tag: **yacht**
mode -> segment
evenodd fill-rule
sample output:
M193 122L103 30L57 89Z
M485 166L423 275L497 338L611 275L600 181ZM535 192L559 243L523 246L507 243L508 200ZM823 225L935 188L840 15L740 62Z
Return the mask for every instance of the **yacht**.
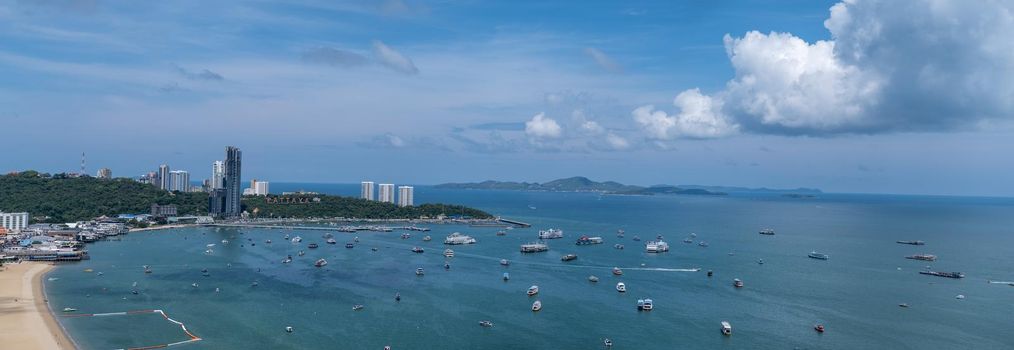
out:
M733 283L734 287L739 288L743 287L744 285L744 283L739 279L737 278L733 280Z
M622 275L623 273L621 269L617 267L614 267L612 271L613 274L616 275Z
M500 262L501 265L504 266L508 266L510 265L510 261L506 259L501 259Z
M815 259L822 260L828 260L829 256L825 254L819 253L815 251L812 251L812 252L808 254L808 257Z
M542 305L541 301L537 300L532 304L532 311L535 312L540 311L542 307Z
M589 276L588 279L589 281L594 283L599 281L599 278L597 276L591 275L593 276Z
M322 259L318 259L314 264L315 267L322 267L327 265L327 261L325 259L321 258Z
M333 238L328 238L326 241L327 244L331 244L333 245L337 243L337 241Z
M300 243L302 240L302 238L298 236L297 236L291 239L292 244L293 243Z
M448 258L454 257L454 251L451 249L445 249L443 253L444 256Z
M308 248L313 249L315 249L319 247L317 243L310 243L308 246Z
M626 287L624 283L622 282L618 282L615 288L618 292L622 293L626 292Z
M415 273L417 276L421 276L424 275L424 271L422 267L416 269Z
M768 229L763 229L759 231L759 234L764 235L775 235L775 231L773 229L767 228Z
M427 235L425 236L424 236L422 240L427 242L432 240L432 237L428 235Z
M670 249L666 242L660 240L658 241L650 241L646 243L646 252L651 253L657 253L666 252Z
M732 328L728 321L722 321L721 324L721 330L722 334L728 336L732 334Z
M561 261L571 261L577 259L577 255L575 254L568 254L561 257Z
M537 285L532 285L527 291L527 295L529 296L533 296L539 293L539 289Z
M462 234L458 232L455 232L445 238L444 244L451 245L456 245L473 244L477 241L472 237Z
M551 228L547 230L540 230L538 234L538 239L556 239L563 238L563 230L553 229Z
M416 246L411 249L412 252L417 253L423 253L424 251L424 249Z

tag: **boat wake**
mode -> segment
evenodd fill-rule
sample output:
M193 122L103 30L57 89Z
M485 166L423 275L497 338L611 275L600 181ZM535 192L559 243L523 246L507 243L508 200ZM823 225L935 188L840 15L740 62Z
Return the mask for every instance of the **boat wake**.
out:
M989 280L988 283L993 284L1001 284L1014 285L1014 282L1010 281L995 281Z

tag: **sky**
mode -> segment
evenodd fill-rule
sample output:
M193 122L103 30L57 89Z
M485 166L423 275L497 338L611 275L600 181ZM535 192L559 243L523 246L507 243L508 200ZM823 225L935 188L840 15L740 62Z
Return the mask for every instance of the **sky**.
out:
M213 161L223 158L226 145L244 150L243 177L280 182L354 183L363 180L411 184L493 180L541 182L576 175L631 184L694 184L784 188L813 187L832 192L1014 196L1014 2L993 0L697 1L340 1L308 0L215 2L199 1L3 0L0 9L0 170L78 171L82 151L86 153L88 173L107 166L115 176L136 177L163 164L190 172L193 179L209 178Z

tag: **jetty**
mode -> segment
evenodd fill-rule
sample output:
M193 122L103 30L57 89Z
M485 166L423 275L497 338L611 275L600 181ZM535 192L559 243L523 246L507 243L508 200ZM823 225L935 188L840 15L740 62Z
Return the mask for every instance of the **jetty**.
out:
M531 224L515 220L508 219L500 217L497 217L496 221L516 226L524 228L530 227L532 226Z

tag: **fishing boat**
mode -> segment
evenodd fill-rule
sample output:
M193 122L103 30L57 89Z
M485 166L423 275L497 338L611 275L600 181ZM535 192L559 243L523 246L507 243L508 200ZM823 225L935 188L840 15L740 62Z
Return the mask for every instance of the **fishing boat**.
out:
M445 249L443 253L444 256L448 258L454 257L454 251L451 249Z
M424 275L424 271L422 267L416 269L415 274L418 276L422 276Z
M920 274L942 277L959 279L965 277L964 273L958 272L947 272L927 271L919 271Z
M599 281L599 278L597 276L591 275L593 276L589 276L588 279L589 281L594 283Z
M737 278L733 280L733 283L734 287L738 288L742 288L744 285L744 283L739 279Z
M504 266L508 266L510 265L510 261L506 259L501 259L500 261L500 265Z
M352 309L354 311L362 310L364 307L364 306L360 304L357 304L353 306Z
M918 255L913 255L907 256L904 258L909 259L927 261L934 261L938 258L934 255L928 254L916 254Z
M479 325L486 328L490 328L493 327L493 323L492 322L487 320L484 320L479 322Z
M618 292L622 293L626 292L626 287L624 283L622 282L618 282L615 288Z
M616 267L615 266L612 270L612 273L615 275L622 275L623 273L623 272L620 268Z
M825 327L823 325L819 324L818 324L814 326L814 328L818 333L822 333L825 331Z
M773 229L767 228L768 229L763 229L759 231L759 234L764 235L775 235L775 231Z
M539 290L538 286L536 285L532 285L526 292L528 296L533 296L537 294L538 294Z
M459 233L460 232L455 232L445 238L444 244L451 245L456 245L473 244L477 242L473 237Z
M510 277L509 273L505 272L504 272L502 276L502 277L504 281L508 281L510 278Z
M542 307L542 305L541 301L537 300L532 304L532 311L535 312L540 311Z
M325 259L321 258L322 259L318 259L314 264L315 267L322 267L327 265L327 261Z
M424 251L424 249L420 247L416 246L411 249L412 252L417 253L423 253Z
M333 238L328 238L326 241L327 244L333 244L331 245L337 244L337 241Z
M561 261L567 262L565 261L571 261L577 259L577 255L575 254L568 254L561 257Z
M729 322L725 321L721 321L721 331L723 335L730 336L732 333L732 328Z
M563 238L563 231L561 230L551 228L547 230L540 230L538 234L538 239L556 239Z

